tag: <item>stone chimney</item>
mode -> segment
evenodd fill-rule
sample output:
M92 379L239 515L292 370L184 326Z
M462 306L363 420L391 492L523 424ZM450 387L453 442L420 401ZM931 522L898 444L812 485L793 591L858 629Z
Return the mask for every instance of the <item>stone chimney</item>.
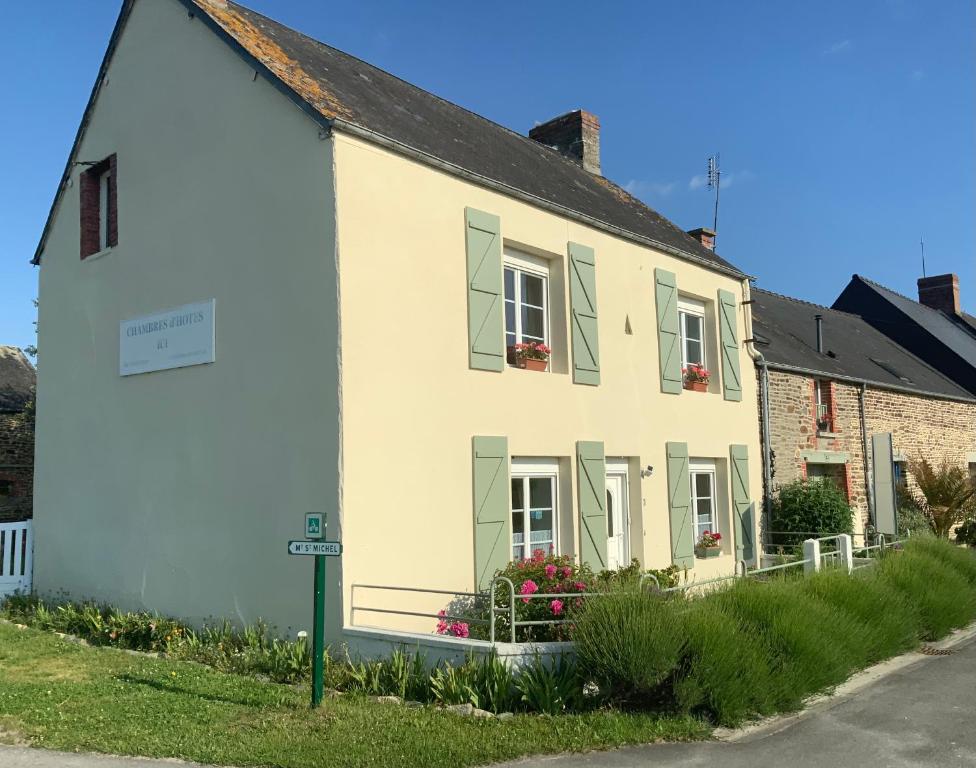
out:
M587 171L596 175L601 175L600 152L600 124L597 116L582 110L575 110L534 127L529 132L530 138L555 150L579 164Z
M917 282L919 302L924 305L951 315L959 315L961 311L958 276L954 274L946 274L937 276L920 278Z
M715 244L715 238L716 234L714 230L706 227L700 227L689 231L686 233L696 240L702 245L710 250L714 250Z

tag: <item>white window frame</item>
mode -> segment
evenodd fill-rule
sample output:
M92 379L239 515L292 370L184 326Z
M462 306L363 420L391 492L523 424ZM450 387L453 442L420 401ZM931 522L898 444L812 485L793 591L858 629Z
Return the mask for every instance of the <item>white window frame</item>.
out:
M103 251L108 247L109 239L109 217L110 195L110 184L111 170L109 169L99 175L98 179L99 195L98 201L99 229L99 251Z
M714 460L698 459L690 459L689 464L689 476L692 511L695 528L695 543L699 541L703 532L707 529L711 532L719 532L718 507L716 469L716 464ZM698 510L698 500L707 498L711 501L710 520L706 526L699 521ZM709 476L711 496L707 497L698 497L696 479L697 475L705 475Z
M530 559L535 548L531 540L531 500L529 494L529 479L549 478L551 485L552 509L552 554L559 555L559 529L560 525L559 506L559 469L557 460L548 458L513 458L511 462L510 482L523 481L523 499L529 501L530 507L522 511L523 517L523 542L518 545L515 541L514 521L511 526L512 531L509 551L513 561L517 559L515 552L517 546L522 547L522 560ZM514 515L513 505L510 501L510 517Z
M543 336L542 343L551 348L550 319L550 294L549 290L550 280L550 272L548 260L508 248L505 248L503 263L503 300L505 305L511 302L504 294L504 271L513 270L515 274L514 287L515 294L511 301L515 307L515 343L524 343L525 339L522 330L522 313L521 286L520 273L524 273L532 276L541 278L543 283ZM506 320L505 332L507 345L508 328ZM536 341L536 336L531 338ZM527 305L533 307L537 305Z
M705 303L700 301L679 296L678 300L679 328L682 368L687 368L689 364L687 349L688 334L687 329L687 316L693 316L701 319L701 337L700 341L701 353L700 365L707 369L707 335L705 317Z

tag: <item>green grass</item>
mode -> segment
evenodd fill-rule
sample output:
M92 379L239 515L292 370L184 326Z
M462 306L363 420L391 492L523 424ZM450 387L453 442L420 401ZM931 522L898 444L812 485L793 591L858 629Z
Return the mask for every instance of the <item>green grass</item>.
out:
M34 746L54 749L177 758L221 765L316 766L470 766L535 754L588 750L661 740L687 740L707 737L710 729L697 718L604 710L556 717L518 715L507 721L466 718L430 708L414 709L377 702L350 694L328 702L314 713L308 706L309 689L261 682L244 676L225 674L197 664L131 655L116 649L87 647L65 642L48 633L0 624L0 734L25 739Z

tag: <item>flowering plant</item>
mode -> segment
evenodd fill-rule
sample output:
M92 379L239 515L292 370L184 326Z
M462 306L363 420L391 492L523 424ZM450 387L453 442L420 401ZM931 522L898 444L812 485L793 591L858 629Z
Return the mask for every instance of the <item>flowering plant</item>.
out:
M703 366L699 364L692 364L681 369L686 382L695 382L708 383L710 378L710 372Z
M548 361L551 354L551 348L540 342L529 342L527 343L516 343L514 346L514 353L517 361L528 359Z
M721 534L717 532L712 532L706 529L702 534L697 543L696 546L703 549L710 549L720 547L720 543L722 538Z
M468 623L454 620L447 616L446 610L442 610L437 613L439 618L436 627L437 634L463 638L469 637L470 632Z

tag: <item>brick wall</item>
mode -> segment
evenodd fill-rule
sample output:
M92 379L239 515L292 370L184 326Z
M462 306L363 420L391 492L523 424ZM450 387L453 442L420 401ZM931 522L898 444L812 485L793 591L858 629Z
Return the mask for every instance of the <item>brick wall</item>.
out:
M0 496L0 522L32 518L33 465L34 455L34 419L26 413L8 413L0 412L0 480L4 486L9 482L12 492L10 496Z
M813 377L798 374L769 370L770 447L775 451L774 488L806 476L806 465L801 453L810 450L848 452L850 459L843 472L850 503L865 522L869 518L858 386L839 382L829 382L833 433L817 434ZM865 413L868 435L879 432L892 432L895 454L903 454L908 458L925 458L940 464L944 458L963 467L967 467L967 453L976 452L976 405L877 389L868 386L865 401Z

